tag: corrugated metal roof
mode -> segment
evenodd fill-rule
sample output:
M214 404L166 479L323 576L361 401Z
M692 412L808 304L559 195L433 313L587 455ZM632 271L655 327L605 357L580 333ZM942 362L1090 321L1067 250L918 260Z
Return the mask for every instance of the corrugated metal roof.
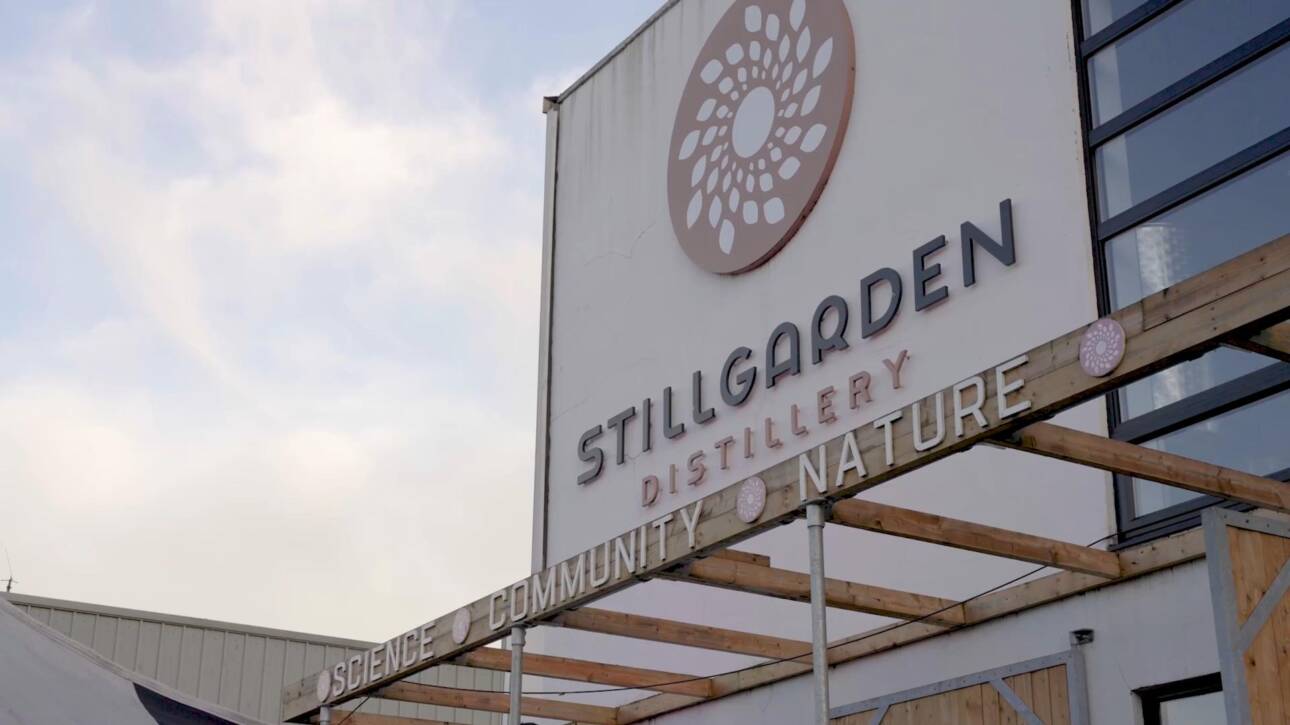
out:
M121 666L180 690L184 693L257 719L279 722L282 688L345 657L372 647L375 643L215 621L9 593L7 599L22 611ZM501 725L501 715L419 704L372 700L361 711L476 725ZM505 674L443 664L419 674L408 681L456 687L505 691Z

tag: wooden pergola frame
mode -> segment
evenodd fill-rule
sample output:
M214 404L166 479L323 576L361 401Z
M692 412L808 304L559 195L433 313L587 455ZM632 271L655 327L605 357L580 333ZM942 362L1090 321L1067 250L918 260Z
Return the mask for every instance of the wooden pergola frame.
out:
M836 665L1204 557L1202 532L1194 530L1116 552L852 498L859 492L980 444L989 444L1138 477L1290 514L1290 484L1047 423L1055 414L1222 345L1237 346L1290 361L1290 236L1286 236L1112 314L1126 333L1126 353L1116 369L1105 377L1092 377L1082 370L1078 353L1083 327L1014 357L1006 374L994 367L980 374L983 398L1000 404L980 406L986 423L946 415L941 424L951 432L956 422L965 423L962 435L947 434L938 447L917 451L908 422L889 439L874 425L865 425L832 439L819 450L824 460L837 461L845 445L859 451L864 467L824 481L824 492L809 491L796 456L759 472L768 489L765 511L751 524L736 514L737 483L685 507L697 521L690 533L682 527L643 527L642 561L631 572L592 568L608 579L601 585L551 596L547 606L501 628L490 625L491 597L467 605L471 625L463 642L454 641L452 612L425 625L434 636L434 656L376 677L321 704L315 693L317 674L284 691L284 719L299 722L316 721L322 704L332 707L366 696L495 712L507 712L508 694L457 690L403 682L411 674L444 663L506 671L512 664L511 653L484 646L506 637L516 627L553 626L766 658L765 664L733 674L704 677L524 653L523 673L655 692L647 697L615 708L524 696L520 706L523 715L616 725L634 722L811 672L813 643L591 608L592 602L646 579L662 578L798 601L811 601L811 575L773 567L768 557L730 548L758 533L803 516L808 504L828 503L828 523L1056 568L1059 572L961 603L921 594L832 579L824 581L823 596L827 606L897 618L905 622L828 643L828 664ZM432 721L353 714L349 725L433 725ZM964 388L951 386L931 395L959 395ZM1024 380L1023 388L1004 380ZM349 713L331 710L338 720Z

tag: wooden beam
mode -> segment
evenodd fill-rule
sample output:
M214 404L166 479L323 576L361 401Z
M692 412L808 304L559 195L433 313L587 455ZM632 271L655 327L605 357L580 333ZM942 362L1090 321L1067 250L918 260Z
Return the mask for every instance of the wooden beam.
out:
M504 692L484 692L446 688L406 682L398 682L378 690L377 697L401 701L490 712L505 713L509 711L509 695ZM562 701L525 697L521 701L521 711L523 715L542 718L552 718L596 725L617 725L616 708Z
M357 712L335 709L332 713L332 725L463 725L456 722L374 714ZM311 722L317 723L318 719L316 715Z
M1258 333L1248 337L1239 335L1228 338L1227 343L1232 346L1240 348L1286 362L1290 362L1290 322L1284 322L1265 329Z
M845 451L858 450L863 467L848 468L840 478L823 475L828 499L840 500L1020 429L1221 345L1230 337L1290 320L1290 238L1290 234L1112 313L1125 332L1126 351L1116 370L1103 378L1085 374L1078 358L1086 325L970 375L960 373L955 380L981 381L981 419L968 419L962 433L950 432L954 421L945 419L945 438L933 448L915 445L909 405L890 414L888 427L866 421L824 443L821 455L835 470ZM767 485L766 506L755 522L742 521L736 506L740 487L737 482L671 512L659 512L659 521L671 520L672 526L645 526L642 550L647 555L632 566L613 567L586 578L596 583L558 593L514 623L506 615L497 623L497 596L506 597L511 586L465 605L470 621L466 640L457 645L451 637L458 610L446 612L416 630L428 632L438 646L432 656L368 680L327 701L333 704L359 697L506 636L511 624L534 626L621 590L803 515L798 457L789 457L755 473ZM283 714L289 721L310 717L320 705L315 692L316 672L283 689ZM589 561L585 550L536 574L550 582L559 569L577 570ZM951 400L964 391L954 383L928 396ZM635 529L615 538L621 546L638 533ZM696 517L692 527L677 524L686 516ZM1021 387L1001 395L1001 384Z
M1193 459L1046 423L1032 425L998 443L1005 446L1045 456L1151 480L1203 494L1217 496L1290 514L1290 484L1207 463Z
M709 697L713 694L711 684L708 680L690 675L530 653L523 655L523 670L525 674L548 677L569 681L592 683L679 694L697 697ZM511 664L511 652L494 648L480 648L460 656L457 661L459 665L494 671L509 672Z
M809 642L743 632L644 616L590 608L584 608L559 614L549 623L572 629L706 649L775 659L800 656L810 652L811 646Z
M830 607L900 619L927 619L932 622L947 626L961 625L965 621L963 609L952 600L829 578L825 582L826 603ZM712 558L693 562L676 574L668 574L667 578L801 602L810 602L810 575L805 573Z
M1120 576L1120 560L1114 553L1038 536L859 499L835 502L832 511L832 522L845 526L982 553L1112 578Z
M732 549L719 549L708 556L711 558L718 558L733 561L763 566L771 567L771 557L764 555Z
M1114 580L1079 572L1062 572L986 595L966 605L969 626L1014 614L1202 558L1205 554L1203 531L1194 529L1118 553L1123 571L1122 580ZM831 665L842 664L936 637L954 631L924 623L902 623L879 628L830 643L829 660ZM808 655L794 660L773 663L712 678L718 699L810 673L812 669ZM660 694L620 706L617 713L622 725L640 722L692 706L696 702L670 694Z

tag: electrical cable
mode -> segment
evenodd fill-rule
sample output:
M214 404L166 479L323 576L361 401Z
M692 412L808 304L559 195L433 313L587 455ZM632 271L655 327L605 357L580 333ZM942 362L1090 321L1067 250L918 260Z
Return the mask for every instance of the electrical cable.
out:
M342 725L356 713L374 696L370 694L365 696L354 709L347 712L344 718L338 721L335 725Z

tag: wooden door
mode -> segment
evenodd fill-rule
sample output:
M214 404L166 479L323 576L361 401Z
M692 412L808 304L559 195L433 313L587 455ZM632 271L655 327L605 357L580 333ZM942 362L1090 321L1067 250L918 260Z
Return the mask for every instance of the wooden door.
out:
M1228 722L1256 725L1290 725L1290 524L1264 517L1213 508L1205 513L1206 545Z
M1085 725L1082 669L1078 651L1074 651L928 686L838 709L832 722L836 725Z

